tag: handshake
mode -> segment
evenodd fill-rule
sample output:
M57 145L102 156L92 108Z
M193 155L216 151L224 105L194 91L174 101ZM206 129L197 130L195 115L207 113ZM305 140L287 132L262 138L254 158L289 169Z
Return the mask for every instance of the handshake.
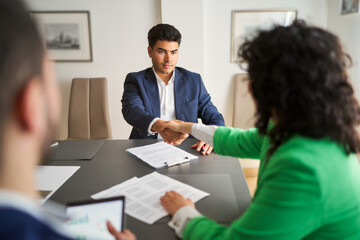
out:
M176 120L166 121L159 119L153 125L151 129L151 131L156 132L161 135L165 142L172 145L180 145L189 135L190 132L191 134L191 129L194 124L194 123L179 121L181 120ZM198 142L191 147L195 148L204 155L208 155L212 152L213 148L213 147L202 141Z

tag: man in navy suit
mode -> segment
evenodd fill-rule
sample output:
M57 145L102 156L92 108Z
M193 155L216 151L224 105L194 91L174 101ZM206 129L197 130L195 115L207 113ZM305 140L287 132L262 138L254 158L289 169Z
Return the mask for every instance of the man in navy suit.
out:
M183 68L176 67L178 56L179 47L181 42L181 33L174 27L167 24L159 24L150 29L148 36L148 54L152 61L153 67L134 73L129 73L125 80L122 101L122 112L125 119L133 128L129 139L163 138L166 142L177 145L187 138L188 134L177 133L163 127L163 122L171 120L177 120L196 123L199 117L205 125L213 125L224 126L224 121L223 117L214 106L199 74L191 72ZM212 150L211 146L201 141L192 146L203 153L203 155L210 154Z
M41 208L37 201L39 194L36 188L36 180L35 171L49 145L53 128L59 116L60 111L60 98L55 79L52 63L47 60L44 45L36 28L22 2L18 0L0 0L0 117L0 240L35 240L48 239L57 240L74 239L73 235L59 219L59 215ZM109 232L118 240L134 240L137 238L129 231L119 232L108 222Z

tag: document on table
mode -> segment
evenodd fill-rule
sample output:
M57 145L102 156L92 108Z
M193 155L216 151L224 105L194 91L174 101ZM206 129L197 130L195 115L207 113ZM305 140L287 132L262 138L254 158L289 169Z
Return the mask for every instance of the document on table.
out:
M36 174L37 188L39 190L41 197L38 201L42 204L63 184L81 167L79 166L38 166Z
M134 177L122 183L100 192L91 196L94 199L99 199L113 197L123 195L126 197L125 204L125 213L139 220L149 224L152 224L164 216L168 215L160 203L160 197L164 195L165 192L173 190L178 192L186 198L190 198L194 203L205 197L209 196L209 193L197 189L191 186L156 172L151 173L140 178Z
M169 144L162 142L157 143L138 147L130 148L125 151L153 167L157 169L165 167L169 167L175 165L180 164L194 160L198 158L198 157L187 152L183 150Z
M49 157L48 155L49 160L61 160L59 161L68 160L91 160L100 149L105 144L105 140L67 140L63 141L59 141L49 146L51 150Z

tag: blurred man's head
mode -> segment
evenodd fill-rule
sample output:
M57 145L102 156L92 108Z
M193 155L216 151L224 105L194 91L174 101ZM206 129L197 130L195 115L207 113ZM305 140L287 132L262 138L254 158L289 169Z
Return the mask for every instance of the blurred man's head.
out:
M26 9L21 1L15 0L0 0L0 108L0 169L4 159L10 155L16 150L9 146L16 141L20 144L28 141L34 144L38 148L33 150L38 153L39 159L42 152L49 141L51 131L57 120L59 113L59 95L51 63L46 60L43 43L35 25L31 19L29 13ZM20 148L16 151L22 151Z
M158 24L149 30L148 35L148 44L149 42L148 51L149 56L152 60L153 66L155 70L158 74L162 74L167 75L172 73L177 63L178 57L178 49L180 45L181 41L181 35L179 31L173 26L168 24Z
M257 105L257 115L256 125L262 133L266 132L270 117L276 120L275 126L270 132L270 136L273 142L273 151L291 134L298 134L317 139L327 137L343 145L347 152L356 152L360 151L359 138L354 128L360 123L360 109L347 76L346 71L350 58L343 51L338 37L323 29L305 24L303 21L295 21L290 27L277 26L273 29L261 32L252 40L247 40L240 48L239 55L247 65L246 69L249 73L250 89Z

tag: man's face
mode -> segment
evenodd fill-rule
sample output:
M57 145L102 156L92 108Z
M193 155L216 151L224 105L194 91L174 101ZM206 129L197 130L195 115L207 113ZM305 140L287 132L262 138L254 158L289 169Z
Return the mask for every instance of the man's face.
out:
M178 49L179 45L177 42L169 41L162 41L158 40L153 48L152 49L149 45L148 50L149 57L153 60L152 61L155 71L159 74L172 74L173 71L176 65L178 58Z

